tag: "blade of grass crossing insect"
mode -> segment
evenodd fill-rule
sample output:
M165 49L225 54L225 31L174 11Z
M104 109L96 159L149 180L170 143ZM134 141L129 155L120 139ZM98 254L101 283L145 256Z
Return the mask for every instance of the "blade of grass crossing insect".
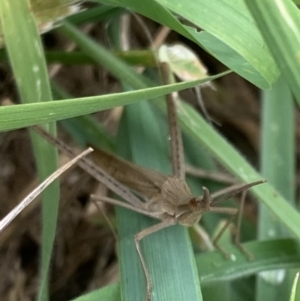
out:
M22 102L26 103L52 100L51 92L47 74L47 70L38 31L35 24L31 9L28 5L27 1L19 0L2 0L0 4L1 19L6 41L7 49L10 61L17 83ZM40 299L48 300L48 289L47 285L48 279L48 272L51 254L55 233L58 208L59 190L57 182L47 188L42 195L43 199L43 215L42 250L40 292ZM40 137L33 133L31 135L39 176L44 179L57 168L57 155L55 149L49 145ZM50 124L46 127L55 135L55 124Z
M141 99L150 99L160 97L165 94L189 88L220 77L229 73L224 71L223 73L210 77L206 79L180 83L153 87L135 91L105 95L62 100L60 102L52 101L40 103L34 103L15 106L4 106L0 108L0 131L5 131L28 126L75 117L113 108L122 105L126 105L141 101Z
M85 115L83 116L79 116L75 118L66 119L61 121L61 123L66 130L70 133L76 142L80 145L85 147L89 144L102 148L106 150L112 150L114 143L113 139L106 129L92 116ZM63 99L67 99L71 98L70 95L57 84L52 81L52 88L54 95L58 98Z
M84 115L122 105L126 105L144 99L148 99L158 97L165 94L194 86L214 79L222 76L228 73L228 71L221 74L210 77L206 79L193 82L187 82L176 84L171 84L175 88L165 87L155 87L154 83L137 74L134 70L125 64L124 62L117 58L94 41L83 34L75 27L69 24L65 28L65 32L81 47L84 52L109 70L114 76L123 81L135 89L144 89L148 87L153 87L146 90L129 92L122 94L115 94L72 99L65 101L47 103L25 106L8 106L0 108L0 131L1 131L53 121ZM162 97L160 101L164 101ZM9 120L7 116L10 116Z
M295 198L295 190L294 186L295 178L295 142L294 111L293 98L291 92L282 76L276 83L271 91L264 92L262 98L263 105L262 116L263 123L262 132L262 146L261 169L262 173L271 184L293 205ZM272 300L279 300L288 299L292 282L294 278L294 273L290 271L280 270L260 273L257 280L257 294L256 299L261 300L266 298ZM259 239L263 240L284 237L289 235L286 228L264 204L260 204L259 221Z
M151 300L202 300L199 282L196 273L193 254L187 232L183 227L178 226L174 226L153 234L142 240L142 250L150 273L153 289L153 295ZM127 106L122 124L120 130L118 143L122 148L122 153L131 154L131 158L138 164L154 169L170 171L168 155L156 151L163 148L159 143L168 143L167 135L161 139L162 125L157 125L157 120L147 102L142 102L137 105ZM135 248L133 241L134 234L158 222L140 215L118 208L118 226L120 238L119 251L120 255L122 279L121 285L123 300L143 300L145 297L145 279ZM140 288L144 288L142 292Z

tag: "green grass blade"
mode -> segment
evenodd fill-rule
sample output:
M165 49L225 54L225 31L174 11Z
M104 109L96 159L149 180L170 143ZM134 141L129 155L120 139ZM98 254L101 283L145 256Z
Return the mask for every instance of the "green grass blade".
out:
M184 2L184 8L180 2L169 0L159 0L159 2L173 12L183 17L206 32L198 34L193 30L194 35L199 37L200 42L211 54L218 53L217 59L219 59L228 66L241 75L262 88L268 88L278 76L278 71L274 61L268 50L265 46L264 42L259 32L254 24L253 20L246 7L243 0L237 0L233 1L229 0L215 1L197 0L199 1L188 0ZM246 65L241 63L238 67L227 54L231 49L235 56L240 56L245 60ZM254 72L261 74L261 78L253 77ZM219 53L218 49L222 49L222 53Z
M293 286L292 285L291 295L289 300L292 301L299 301L300 299L300 294L299 277L299 272L295 275L294 279Z
M196 256L196 260L198 269L199 276L202 285L208 285L218 281L232 280L249 276L264 270L281 269L295 267L295 268L300 267L300 248L299 241L294 239L276 239L278 240L260 241L262 242L256 241L243 244L245 248L251 252L256 260L250 261L234 246L227 247L227 251L231 254L231 260L227 260L217 251L207 253Z
M90 293L84 295L77 298L73 299L73 301L119 301L121 300L120 290L120 286L119 283L115 283L117 284L112 284L103 288L94 291Z
M143 252L151 277L153 288L153 296L151 300L191 300L202 300L201 293L192 250L186 229L180 226L174 226L167 229L162 230L143 239L141 244ZM170 173L170 165L168 155L160 150L165 148L167 134L167 130L161 124L157 123L157 119L147 102L142 102L127 107L119 135L118 143L122 148L122 153L130 154L131 159L138 164L168 173ZM133 239L134 235L157 222L141 215L121 208L117 208L118 224L120 241L119 248L122 279L123 280L121 285L123 300L143 300L145 297L145 278L138 258Z
M150 274L153 287L153 300L181 300L185 298L189 300L202 300L200 288L190 241L186 229L177 226L154 233L142 240L141 245ZM121 151L126 152L126 157L137 164L158 170L165 173L170 174L170 163L168 142L166 138L169 134L166 122L157 109L148 102L141 102L137 104L126 107L120 133L121 138L118 142ZM124 243L124 240L145 229L159 222L138 214L118 209L118 220L120 239L119 249L121 274L121 294L124 300L143 300L146 294L145 285L145 277L138 258L134 243ZM119 22L114 22L111 27L111 37L116 48L122 48ZM124 89L128 89L128 81L122 81ZM138 84L142 78L131 71L134 77L138 77ZM128 220L138 223L128 225ZM134 274L131 269L135 268Z
M0 107L0 131L5 131L43 123L55 121L84 115L124 105L132 104L140 101L144 99L149 99L158 97L176 91L183 90L228 74L228 72L225 72L218 75L206 78L206 79L154 87L141 90L107 95L78 98L58 101L52 101L40 103L28 104L13 106Z
M2 25L6 41L7 49L10 61L17 83L22 102L26 103L48 101L52 99L45 61L38 31L34 22L32 12L26 1L21 0L7 1L0 1L0 9ZM43 219L42 242L41 276L40 285L40 293L39 300L48 300L48 272L55 233L58 210L59 190L58 183L54 183L42 193L43 201ZM41 179L44 179L57 168L57 156L55 148L51 147L41 138L33 132L31 136L39 175ZM52 134L55 134L55 124L46 125ZM8 119L13 117L8 115Z
M294 203L295 195L294 181L295 171L294 111L293 100L292 94L282 78L280 78L271 91L263 93L263 108L262 143L261 172L276 189L292 204ZM257 293L257 300L264 298L275 300L287 299L290 293L290 288L295 274L289 275L290 273L283 270L259 274L258 278ZM259 239L263 240L268 239L284 237L288 234L285 226L262 204L260 204L259 223ZM284 279L279 275L285 275Z
M299 105L300 102L300 86L299 82L300 74L300 65L299 56L300 42L299 38L300 34L299 10L292 1L288 0L268 1L252 0L254 1L245 1L263 36L269 49L273 56L286 82L293 93Z
M76 143L83 147L90 145L96 146L105 150L112 150L115 143L114 139L104 126L98 122L94 116L85 115L61 121L62 126L71 134L73 138ZM72 97L69 94L57 84L52 82L52 89L55 97L62 99L68 99Z
M255 261L248 261L244 254L240 253L235 246L228 247L228 251L235 256L233 257L235 261L229 260L225 260L221 254L217 251L196 255L196 261L198 269L198 273L201 284L204 288L209 285L213 285L220 281L227 281L249 276L264 270L281 269L286 269L291 267L300 268L300 245L298 240L292 239L277 239L275 240L250 242L243 245L255 256ZM120 288L119 283L116 283L105 287L75 299L74 301L90 301L95 300L99 301L112 300L110 301L120 300L118 293ZM108 299L108 296L115 296L111 299Z

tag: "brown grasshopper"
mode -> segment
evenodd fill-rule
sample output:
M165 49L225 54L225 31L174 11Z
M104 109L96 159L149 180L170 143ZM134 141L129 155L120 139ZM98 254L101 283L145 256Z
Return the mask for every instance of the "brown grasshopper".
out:
M251 187L266 182L262 180L246 184L236 184L211 194L207 188L203 186L203 195L194 197L185 181L185 175L183 149L181 135L176 116L176 109L175 102L171 95L167 95L167 105L171 142L173 172L174 176L168 176L159 172L138 166L129 162L100 150L95 150L93 157L97 165L93 161L83 158L76 163L115 193L128 202L124 202L102 196L91 196L97 200L121 206L159 220L159 223L136 234L134 238L136 248L145 274L147 285L147 293L146 300L149 301L151 297L151 285L150 276L142 253L140 247L140 241L145 237L160 230L178 223L185 226L190 227L199 222L203 213L211 211L221 213L225 213L234 216L238 213L238 210L233 208L217 207L217 204L238 194L245 191ZM40 127L34 127L34 129L54 144L63 152L72 157L76 156L72 149L59 140L50 135ZM162 73L164 77L164 81L168 82L168 74L167 65L162 64ZM215 244L227 257L227 253ZM244 251L236 238L237 245ZM143 200L136 196L137 193Z
M207 188L203 187L203 196L193 196L188 186L184 180L175 176L168 176L159 172L138 166L99 149L95 149L93 153L93 161L86 158L81 158L77 163L86 171L99 181L128 202L127 203L103 196L99 196L91 195L94 199L127 208L153 218L160 220L159 223L136 234L134 238L136 248L145 274L147 285L147 295L146 300L150 300L152 287L146 263L142 254L140 247L140 241L145 237L160 230L178 223L188 227L195 225L200 221L203 213L208 212L224 213L234 216L238 213L238 209L225 207L216 207L216 205L254 186L266 182L262 180L246 184L236 184L211 194ZM37 131L70 157L76 156L72 149L56 138L50 135L40 127L33 127ZM228 258L229 254L218 246L215 240L214 245ZM131 189L144 199L143 203L131 190ZM240 248L249 255L241 246L237 240L236 242ZM221 235L216 238L219 239Z

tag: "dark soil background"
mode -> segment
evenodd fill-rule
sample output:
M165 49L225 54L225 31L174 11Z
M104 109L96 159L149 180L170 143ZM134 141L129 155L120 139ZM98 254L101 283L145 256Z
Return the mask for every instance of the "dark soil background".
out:
M89 201L89 195L99 189L98 184L77 167L61 177L61 200L58 227L51 268L51 301L68 300L89 291L117 281L118 275L115 240L108 225L95 225L91 220L91 216L97 212ZM216 91L205 87L202 94L209 115L219 122L218 128L244 155L254 166L259 167L261 102L258 89L234 73L216 81ZM0 300L14 301L19 300L25 301L34 300L39 283L38 271L40 246L40 202L36 201L33 206L24 211L0 236ZM27 129L0 133L0 217L5 216L28 193L37 185L35 165ZM115 92L120 90L116 80L99 66L83 65L68 67L61 66L54 79L75 97ZM0 68L0 102L10 98L14 103L19 101L13 76L7 63L1 63ZM203 51L175 33L171 33L166 40L167 43L182 42L194 49L213 75L222 71L226 68ZM132 19L130 40L134 49L146 49L148 44L144 31ZM43 36L45 49L66 49L69 43L63 36L53 32ZM107 24L98 24L91 27L90 34L100 42L110 47L107 36ZM115 116L116 112L102 112L96 115L114 131L116 127ZM160 26L148 20L144 21L153 37ZM245 213L256 219L256 205L249 202ZM185 91L183 97L196 106L196 101L193 91ZM59 126L59 135L72 144L68 135ZM105 208L110 215L114 208ZM299 127L297 127L297 140L299 140ZM61 161L67 160L61 156Z

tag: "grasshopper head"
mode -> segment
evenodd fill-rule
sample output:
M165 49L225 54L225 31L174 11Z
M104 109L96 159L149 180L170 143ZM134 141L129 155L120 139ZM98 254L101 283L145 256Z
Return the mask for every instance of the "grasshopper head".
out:
M179 214L178 212L177 218L178 222L183 225L187 226L191 226L199 222L203 213L209 211L210 211L210 205L212 201L211 195L209 191L206 187L202 187L204 192L203 196L191 198L186 205L183 205L178 208Z

